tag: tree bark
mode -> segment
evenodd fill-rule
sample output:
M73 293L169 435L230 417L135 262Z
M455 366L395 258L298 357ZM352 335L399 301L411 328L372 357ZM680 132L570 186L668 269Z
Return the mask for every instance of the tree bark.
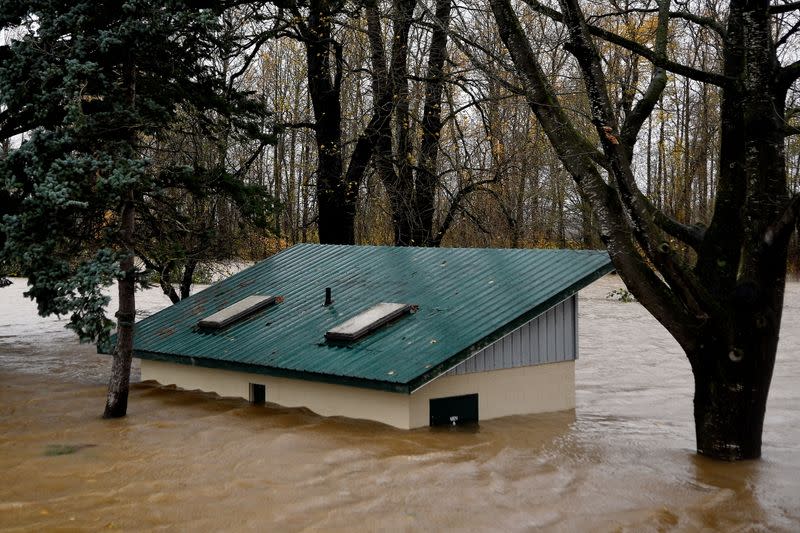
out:
M117 418L126 416L127 410L131 366L133 350L133 338L135 315L135 271L133 245L135 214L134 194L131 190L122 206L121 215L121 239L123 243L125 256L120 262L120 269L123 275L118 284L119 306L117 313L117 342L113 353L111 374L108 387L107 398L103 418Z
M374 148L376 169L386 190L391 208L395 245L402 246L412 245L414 238L414 190L410 133L407 68L408 50L408 39L416 0L396 0L393 4L392 42L388 62L385 52L382 27L377 2L368 2L366 9L372 68L372 86L375 97L374 103L375 143Z
M173 304L177 303L182 299L179 295L172 284L171 280L168 273L171 266L168 266L167 269L164 269L161 274L159 279L159 283L163 293L168 296Z
M698 453L722 460L738 460L759 458L761 454L762 432L767 400L775 359L781 315L772 309L770 290L764 290L753 283L742 283L731 296L730 303L736 314L727 331L712 322L700 332L696 351L687 352L695 379L694 413Z
M392 44L388 64L386 57L377 4L373 1L367 5L368 36L370 41L376 116L375 165L389 197L394 235L394 244L398 246L438 246L446 226L435 232L436 189L439 184L437 162L442 124L442 101L445 78L444 66L447 53L448 28L450 22L451 0L437 0L435 11L424 86L423 110L418 152L415 158L412 136L408 73L409 37L417 0L396 0L393 4Z
M316 193L317 197L319 241L326 244L355 244L355 220L358 185L345 181L343 173L341 118L342 114L340 98L342 74L341 51L333 37L330 6L328 0L315 0L310 3L309 12L303 34L307 60L309 92L315 118L315 138L318 152L317 181Z
M319 239L322 244L355 244L355 221L359 188L369 164L377 135L376 126L378 117L374 116L357 140L346 166L343 152L342 107L341 99L343 70L342 47L335 39L332 20L336 13L331 9L344 9L342 4L333 5L329 0L311 0L307 17L302 17L299 11L295 10L299 30L306 50L308 85L315 118L314 132L318 155L316 196L317 200ZM302 240L306 239L304 222Z
M732 373L726 371L725 367L737 364L730 359L765 357L769 359L768 349L766 354L732 352L715 354L711 357L719 362L715 367L694 371L695 384L694 413L697 453L714 458L731 461L760 458L761 454L763 424L769 387L769 378L771 374L760 370L754 374L742 375L738 372Z
M695 412L699 452L723 459L759 458L764 412L775 360L783 303L788 243L794 222L779 223L786 215L796 218L787 191L783 131L786 92L776 82L780 68L775 53L766 6L758 2L734 2L729 16L725 52L725 73L733 80L722 88L720 172L714 214L698 258L697 270L708 289L720 303L728 320L721 328L729 348L694 363L696 380ZM739 369L731 372L731 359Z
M450 20L451 0L437 0L435 13L436 25L432 33L425 86L425 93L418 167L415 186L415 207L417 223L414 229L413 241L418 246L430 246L435 242L434 219L436 205L436 189L439 183L437 168L437 161L442 125L442 98L445 80L444 66L447 53L447 33Z
M117 342L112 355L112 366L103 418L117 418L126 416L130 379L130 372L133 352L135 313L135 290L136 274L134 261L135 253L135 191L130 187L123 196L120 214L119 238L123 256L119 263L122 276L118 283L119 308L116 314L117 320ZM132 109L136 104L136 64L132 51L123 67L122 81L126 94L127 103ZM135 130L129 129L127 136L127 149L131 154L134 149L137 137Z
M197 261L193 259L188 259L185 264L180 286L180 298L184 299L189 297L191 292L191 287L193 283L194 274L197 267Z

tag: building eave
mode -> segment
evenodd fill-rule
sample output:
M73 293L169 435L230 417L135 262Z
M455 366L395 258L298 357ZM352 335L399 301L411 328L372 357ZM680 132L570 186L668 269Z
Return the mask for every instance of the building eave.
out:
M380 381L354 377L307 372L225 360L182 355L169 353L162 353L139 350L134 350L134 357L138 357L143 359L216 369L294 379L363 388L404 394L408 394L412 391L408 384Z

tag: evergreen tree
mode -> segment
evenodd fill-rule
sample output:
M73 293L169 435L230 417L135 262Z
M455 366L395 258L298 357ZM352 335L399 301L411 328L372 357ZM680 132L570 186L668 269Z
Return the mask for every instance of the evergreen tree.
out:
M222 44L219 16L226 7L221 3L174 0L152 2L145 0L111 1L0 0L0 30L13 30L15 37L0 49L0 140L24 134L25 138L0 161L0 179L14 209L4 215L0 229L5 241L0 257L0 264L15 264L28 280L28 296L36 300L40 314L70 315L69 325L82 340L108 343L113 323L103 313L110 298L101 291L117 279L120 298L112 370L104 417L118 417L126 414L135 312L134 288L138 278L133 257L137 242L135 224L137 208L169 186L198 183L196 171L188 165L152 170L142 151L143 141L159 136L176 118L180 110L188 108L209 120L223 116L231 126L266 141L271 137L263 132L265 107L247 94L230 90L208 60Z

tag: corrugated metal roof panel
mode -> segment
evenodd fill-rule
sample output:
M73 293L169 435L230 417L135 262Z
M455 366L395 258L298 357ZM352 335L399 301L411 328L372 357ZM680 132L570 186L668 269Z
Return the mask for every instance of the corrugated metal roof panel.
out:
M406 391L435 376L475 351L557 303L612 269L607 253L596 251L510 249L461 249L321 245L303 244L290 248L137 323L135 333L135 353L139 356L256 371ZM417 312L392 323L352 343L341 346L325 342L325 332L379 302L410 302L419 306ZM198 329L197 322L244 298L259 294L282 294L282 304L252 314L220 331ZM324 307L325 287L332 287L334 304Z

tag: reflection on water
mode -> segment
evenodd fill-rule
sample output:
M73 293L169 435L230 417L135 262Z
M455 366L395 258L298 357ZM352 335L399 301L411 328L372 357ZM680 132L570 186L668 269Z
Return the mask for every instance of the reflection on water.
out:
M27 531L47 529L153 529L169 527L185 530L453 530L659 531L670 530L800 531L800 321L800 284L789 285L784 328L766 420L763 460L736 464L720 464L694 455L690 371L676 344L638 305L606 301L603 296L621 283L610 275L581 293L581 357L577 366L577 409L573 412L503 418L468 428L403 431L368 422L318 416L306 410L264 406L144 383L133 386L127 419L101 420L108 361L91 347L78 345L59 321L38 319L31 303L22 300L20 281L0 295L0 529ZM167 303L156 290L141 295L139 306L150 313Z

